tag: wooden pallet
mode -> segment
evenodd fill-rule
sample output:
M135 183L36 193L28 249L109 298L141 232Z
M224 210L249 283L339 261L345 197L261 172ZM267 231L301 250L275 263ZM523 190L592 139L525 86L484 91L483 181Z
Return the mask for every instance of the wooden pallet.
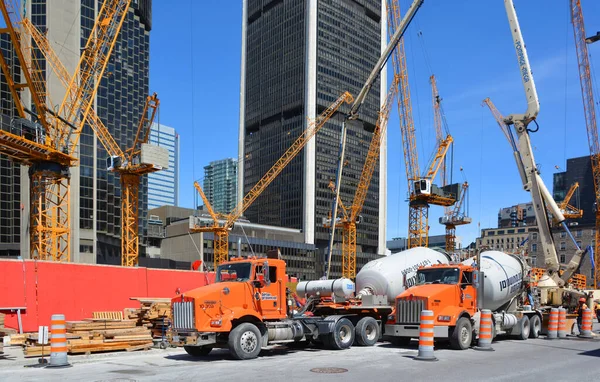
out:
M123 314L123 312L119 311L110 311L108 312L93 312L93 319L96 320L122 320L124 319Z

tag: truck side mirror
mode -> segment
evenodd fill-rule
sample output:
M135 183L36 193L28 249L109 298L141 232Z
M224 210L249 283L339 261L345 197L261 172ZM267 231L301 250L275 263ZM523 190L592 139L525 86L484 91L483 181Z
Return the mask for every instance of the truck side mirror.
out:
M269 286L271 282L269 275L269 268L268 261L265 261L263 264L263 274L262 274L265 286Z

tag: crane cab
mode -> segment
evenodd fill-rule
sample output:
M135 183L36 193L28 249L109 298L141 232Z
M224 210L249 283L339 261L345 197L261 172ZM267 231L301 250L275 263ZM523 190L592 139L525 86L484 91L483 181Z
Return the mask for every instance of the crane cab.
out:
M431 195L431 187L432 189L431 181L427 179L421 179L414 182L414 186L415 194L418 195Z
M118 156L109 156L107 159L107 170L109 171L113 171L122 166L122 158Z

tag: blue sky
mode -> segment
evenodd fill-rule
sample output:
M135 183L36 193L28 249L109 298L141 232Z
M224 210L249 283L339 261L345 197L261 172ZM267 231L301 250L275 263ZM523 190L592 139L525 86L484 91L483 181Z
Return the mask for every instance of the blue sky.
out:
M420 166L424 168L434 149L435 144L429 75L435 74L451 134L454 138L454 181L462 181L458 169L462 166L470 186L470 213L474 223L457 228L457 233L467 245L478 236L480 228L496 227L499 208L531 200L529 194L523 191L509 145L487 108L481 107L481 101L489 96L503 114L524 112L526 105L503 1L491 0L434 1L426 0L405 35L405 40ZM187 0L178 2L155 1L153 5L153 29L151 33L150 92L156 91L161 99L160 123L175 127L181 139L180 204L191 208L195 202L194 180L202 179L204 166L210 161L230 157L237 158L242 1ZM552 173L566 168L566 159L589 154L568 0L514 0L528 52L541 103L538 119L540 130L531 137L535 158L541 169L544 182L552 188ZM390 116L388 128L388 215L387 238L406 236L408 217L406 180L397 111ZM588 37L600 29L600 1L581 0ZM444 209L433 206L430 210L430 234L444 234L444 227L436 223ZM593 63L600 54L600 42L588 47ZM408 9L409 0L401 0L402 9ZM598 81L598 66L594 78Z

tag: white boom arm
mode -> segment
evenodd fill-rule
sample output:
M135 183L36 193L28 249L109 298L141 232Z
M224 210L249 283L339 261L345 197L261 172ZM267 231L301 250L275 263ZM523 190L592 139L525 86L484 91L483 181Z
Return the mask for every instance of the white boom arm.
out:
M570 236L572 240L576 243L564 222L565 218L544 183L535 162L529 136L528 124L534 121L539 111L539 101L526 50L516 13L512 0L505 0L505 6L510 26L517 58L528 106L525 114L511 114L504 121L509 125L513 124L517 135L517 143L514 147L514 155L523 183L523 188L531 193L547 272L550 277L561 288L577 269L581 261L583 252L579 247L561 279L558 273L560 267L547 213L546 206Z

